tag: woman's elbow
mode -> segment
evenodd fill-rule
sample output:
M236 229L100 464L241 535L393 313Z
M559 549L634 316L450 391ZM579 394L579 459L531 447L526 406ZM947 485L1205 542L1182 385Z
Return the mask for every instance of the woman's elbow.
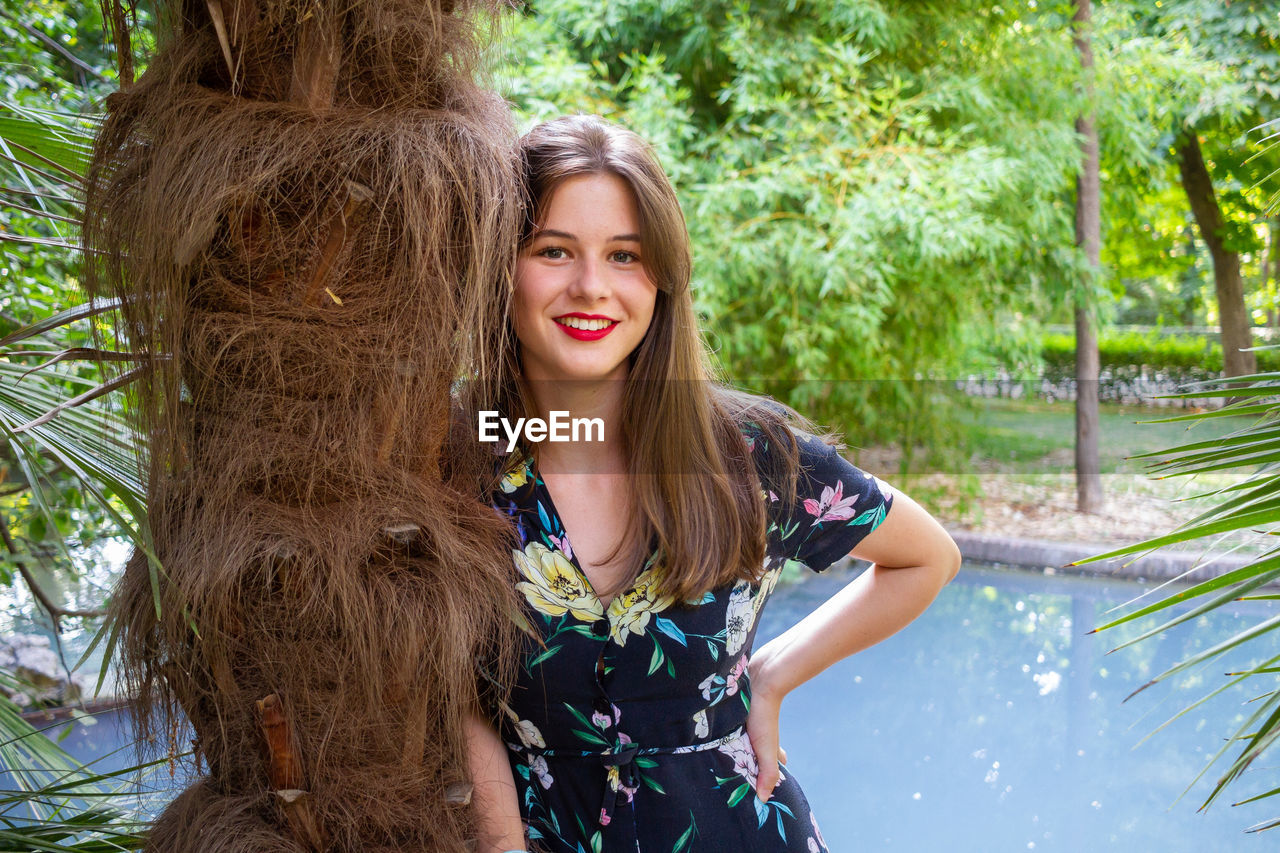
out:
M944 586L956 577L962 564L962 555L956 543L950 535L946 533L946 539L939 556L939 566L942 580L940 586Z

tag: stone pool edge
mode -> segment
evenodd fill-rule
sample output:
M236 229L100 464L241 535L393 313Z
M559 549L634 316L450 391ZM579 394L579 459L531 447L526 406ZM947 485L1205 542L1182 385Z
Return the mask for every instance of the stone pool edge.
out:
M1137 557L1129 556L1076 566L1069 563L1111 550L1116 547L1094 543L1066 542L1009 537L958 530L948 530L965 558L971 561L1058 573L1120 578L1128 580L1168 580L1199 581L1248 565L1256 556L1231 554L1214 556L1202 551L1176 551L1160 550Z

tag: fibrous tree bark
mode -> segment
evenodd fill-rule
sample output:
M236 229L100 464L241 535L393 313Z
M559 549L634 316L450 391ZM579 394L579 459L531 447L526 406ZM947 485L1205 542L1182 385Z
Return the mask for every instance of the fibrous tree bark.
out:
M137 396L138 430L146 444L152 557L135 553L113 598L125 669L144 733L182 753L177 733L189 721L203 774L157 818L149 843L156 852L462 850L471 835L463 718L504 679L517 636L506 523L478 498L491 457L451 441L458 415L452 391L460 375L484 386L498 365L519 212L512 129L505 104L471 80L477 9L444 0L175 0L160 5L160 45L140 79L111 96L91 167L84 232L94 260L86 283L92 294L122 297L120 332L150 368Z

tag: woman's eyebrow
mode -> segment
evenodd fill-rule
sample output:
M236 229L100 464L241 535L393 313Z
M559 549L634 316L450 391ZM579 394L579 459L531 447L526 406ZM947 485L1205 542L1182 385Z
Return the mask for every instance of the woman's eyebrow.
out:
M548 236L563 239L574 240L578 239L573 234L553 229L539 229L533 236L534 239Z

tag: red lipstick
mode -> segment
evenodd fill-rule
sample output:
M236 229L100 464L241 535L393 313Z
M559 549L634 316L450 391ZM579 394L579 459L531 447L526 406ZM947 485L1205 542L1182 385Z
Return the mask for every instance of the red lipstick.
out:
M590 315L575 312L555 318L557 327L572 338L581 341L594 341L602 339L612 331L619 324L611 318L601 315ZM604 320L609 322L603 328L591 330L574 328L560 321L571 318L582 320Z

